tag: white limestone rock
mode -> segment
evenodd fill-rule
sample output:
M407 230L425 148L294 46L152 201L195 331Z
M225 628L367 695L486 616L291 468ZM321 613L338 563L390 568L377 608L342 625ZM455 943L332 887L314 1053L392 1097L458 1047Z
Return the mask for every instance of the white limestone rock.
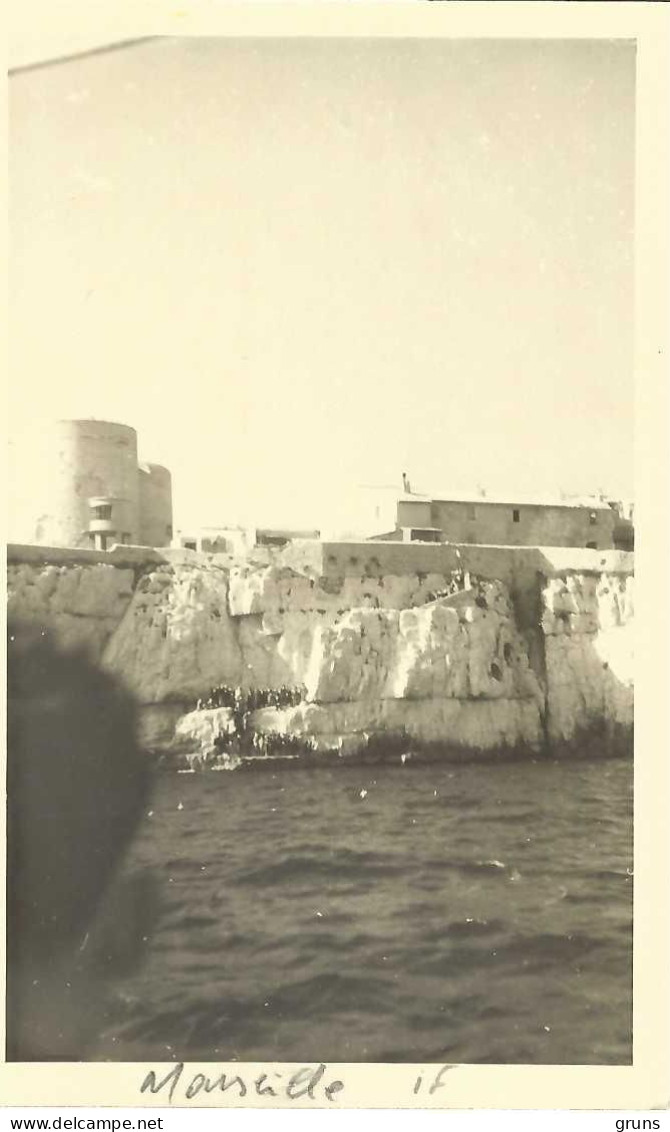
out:
M323 624L315 638L305 681L308 699L320 702L333 702L375 698L380 695L392 663L398 623L398 611L362 609L353 609L333 623Z
M174 739L174 746L179 749L185 749L195 757L195 761L210 762L220 753L222 739L234 736L235 730L232 711L228 707L204 710L196 710L181 717L176 723Z
M461 697L467 695L468 684L467 629L459 620L458 612L441 604L435 604L427 607L402 611L399 616L399 630L394 659L386 685L385 694L391 698L423 699L433 697Z
M141 703L194 699L218 684L240 685L246 682L236 630L227 610L227 573L216 566L176 564L169 584L157 591L151 574L147 575L148 584L137 589L121 623L109 641L103 657L104 665L123 680Z
M406 734L409 747L412 741L449 745L485 752L500 746L514 746L521 743L538 750L543 740L542 718L538 703L532 700L504 699L484 701L432 698L420 701L410 700L370 699L347 703L309 704L281 710L263 709L252 714L252 725L260 732L290 735L314 741L316 749L339 750L344 753L364 746L371 736L379 737L382 747L384 736Z
M565 581L553 577L545 584L542 595L543 608L542 627L545 634L545 661L547 685L547 733L551 740L571 740L582 730L606 721L633 726L633 576L610 571L599 574L569 574ZM556 595L568 592L575 598L579 612L568 613L563 607L556 613Z
M285 636L280 637L279 648L293 669L296 683L306 684L308 701L327 703L384 698L408 699L451 698L534 698L541 703L543 694L531 670L525 646L515 626L503 587L491 587L491 606L479 591L471 590L425 605L400 611L381 609L353 609L340 617L322 620L310 633L308 624L299 629L299 664L290 656L292 651Z
M56 643L65 649L84 649L94 660L99 658L106 642L120 621L131 600L134 582L133 571L104 564L37 565L28 563L8 566L8 617L39 625L51 633Z
M274 564L264 569L254 569L248 566L233 567L230 573L229 596L229 609L231 616L240 617L253 614L278 615L300 612L343 613L355 608L384 609L403 609L422 605L447 592L453 584L452 579L442 574L366 576L349 574L336 578L315 578L299 574L287 567Z

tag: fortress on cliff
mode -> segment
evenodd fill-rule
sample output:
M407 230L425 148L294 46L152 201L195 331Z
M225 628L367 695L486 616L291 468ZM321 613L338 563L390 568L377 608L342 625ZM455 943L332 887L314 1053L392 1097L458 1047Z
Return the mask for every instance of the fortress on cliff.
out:
M396 502L396 527L386 535L331 541L288 530L257 532L241 547L227 530L182 540L173 536L170 474L165 468L138 463L136 433L124 425L89 420L61 422L46 434L26 482L16 477L13 494L27 528L23 542L8 546L8 615L12 624L39 627L63 650L78 649L125 685L138 705L141 744L171 759L211 763L236 751L281 753L291 748L305 757L415 757L499 757L511 752L631 751L633 719L634 554L616 544L621 516L605 501L559 502L543 511L540 502L425 498L406 491ZM249 704L241 733L234 709L224 705L205 710L198 703L220 688L237 689ZM259 696L282 689L291 696Z

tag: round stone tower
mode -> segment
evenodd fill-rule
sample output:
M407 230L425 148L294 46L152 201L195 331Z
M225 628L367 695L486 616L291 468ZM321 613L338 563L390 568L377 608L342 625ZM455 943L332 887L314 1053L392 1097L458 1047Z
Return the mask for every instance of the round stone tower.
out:
M171 543L173 530L171 474L167 468L156 464L141 464L138 469L139 485L139 540L142 545L157 547L168 547Z
M136 433L133 428L117 423L95 420L57 421L40 429L29 464L28 482L17 484L18 502L24 512L22 525L27 532L32 532L31 541L45 545L107 548L114 543L137 543L139 539L139 494Z

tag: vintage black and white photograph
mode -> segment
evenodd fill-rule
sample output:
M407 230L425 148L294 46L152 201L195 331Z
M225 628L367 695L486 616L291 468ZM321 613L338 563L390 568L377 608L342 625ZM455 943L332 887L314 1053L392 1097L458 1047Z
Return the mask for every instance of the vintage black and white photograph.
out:
M633 892L634 330L636 40L625 38L341 37L156 36L97 44L16 65L10 77L10 209L12 377L9 389L7 1061L213 1063L230 1073L247 1062L576 1066L631 1066L633 1045Z

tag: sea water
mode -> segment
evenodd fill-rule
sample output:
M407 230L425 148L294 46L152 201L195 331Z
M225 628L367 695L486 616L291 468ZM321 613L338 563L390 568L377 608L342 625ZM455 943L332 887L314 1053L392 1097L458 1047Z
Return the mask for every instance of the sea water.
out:
M155 923L144 939L141 965L115 987L94 1056L101 1059L142 1060L630 1064L632 1022L632 763L624 760L510 763L300 767L159 775L125 870L152 869L161 895Z

